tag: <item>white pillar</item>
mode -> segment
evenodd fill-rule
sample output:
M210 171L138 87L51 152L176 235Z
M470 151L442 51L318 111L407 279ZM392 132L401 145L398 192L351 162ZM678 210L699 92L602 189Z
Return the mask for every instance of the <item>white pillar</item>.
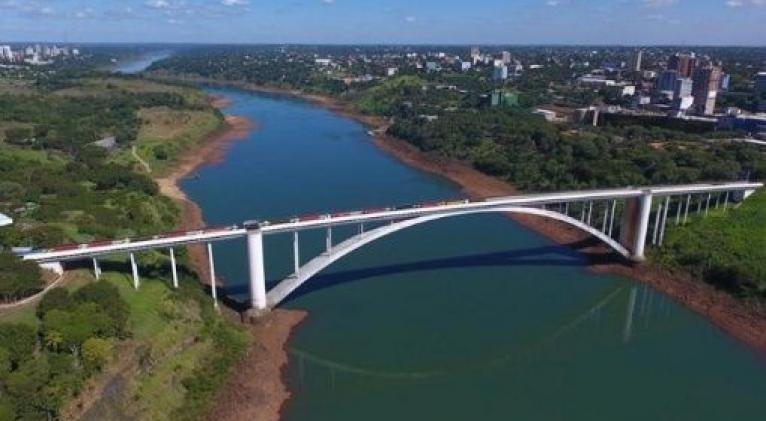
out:
M691 201L691 194L688 194L687 197L687 202L686 202L684 218L683 221L685 225L686 221L687 223L688 217Z
M566 202L564 206L564 211L565 215L567 215L568 217L569 211L569 202Z
M178 276L177 269L177 265L174 250L175 249L171 248L170 247L169 252L171 264L172 280L173 284L173 288L177 289L179 286Z
M606 234L607 230L607 225L609 216L609 212L610 208L608 203L606 203L605 206L605 211L602 224L602 228L601 232Z
M298 231L295 231L293 237L293 243L294 265L294 272L295 276L298 276L300 272L300 252L299 239L299 235Z
M249 264L250 286L250 293L251 307L258 312L266 311L268 307L266 293L265 267L264 260L263 234L260 230L248 231L248 252Z
M645 261L645 247L647 236L652 204L652 195L650 192L646 192L639 198L639 214L636 223L638 224L635 231L633 250L633 260L638 261Z
M668 212L670 205L670 199L669 195L666 199L665 205L663 213L661 226L660 229L660 233L658 243L661 247L663 245L666 228Z
M614 200L612 202L611 215L609 225L609 229L608 233L609 237L612 237L614 224L617 202L618 201Z
M132 273L134 285L134 287L136 290L139 288L140 282L138 270L136 262L134 253L130 253L130 257Z
M659 227L661 223L661 219L664 207L662 203L660 203L657 210L653 230L652 244L657 246L658 235L659 231Z
M589 205L587 220L587 225L591 226L593 207L593 201L591 201L590 200Z
M712 196L710 192L707 197L705 212L706 217L709 213L709 210L711 198Z
M715 208L718 209L720 205L721 198L721 194L719 191L716 196L716 201Z
M699 215L701 214L702 210L702 204L703 200L702 197L700 197L698 202L697 213Z
M332 247L332 228L331 226L327 228L326 235L326 249L327 253L329 253Z
M212 243L207 243L207 248L209 264L210 276L210 280L211 292L215 308L218 307L216 275L215 271L214 258L213 252Z
M724 208L724 210L726 210L728 206L729 198L729 194L731 194L727 191L725 195Z
M101 270L98 262L96 258L93 258L94 275L97 281L98 279L99 281L101 274Z

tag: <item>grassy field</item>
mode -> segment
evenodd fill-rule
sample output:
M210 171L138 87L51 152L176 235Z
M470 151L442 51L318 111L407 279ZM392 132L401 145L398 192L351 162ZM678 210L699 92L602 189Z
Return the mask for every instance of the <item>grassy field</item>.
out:
M687 225L669 228L665 245L652 256L656 263L670 269L682 269L715 286L732 292L748 300L752 300L761 304L766 303L766 192L759 191L735 209L711 211L709 216L696 218Z
M175 419L173 413L186 404L187 392L184 382L194 376L199 367L217 358L220 354L241 352L242 346L250 341L249 334L223 318L214 308L212 301L193 278L187 277L177 291L170 286L167 276L157 275L153 270L152 276L142 277L140 289L134 290L131 276L121 272L105 272L102 277L117 287L130 308L129 329L132 337L117 344L112 362L104 372L89 381L80 397L73 401L64 412L64 418L73 417L88 420L116 419L167 420ZM11 312L0 313L0 323L22 323L34 325L40 322L35 315L35 305L30 305ZM69 290L75 290L95 279L87 270L73 271L63 287ZM225 330L234 338L237 345L234 350L223 347L214 338L214 330ZM195 403L197 408L205 408L206 404ZM108 385L109 393L103 391ZM81 411L80 404L87 410Z
M191 87L176 85L172 85L138 78L132 79L128 78L106 77L100 78L80 79L75 86L70 87L56 91L56 95L77 97L108 96L117 91L135 94L158 93L168 93L177 94L183 97L188 105L196 107L204 107L207 103L208 99L206 94L198 89Z
M218 115L210 111L204 111L174 110L166 107L143 108L138 113L142 123L138 138L134 143L135 149L122 150L114 160L123 163L131 163L139 171L155 173L161 175L167 172L174 165L179 154L195 146L209 134L221 126L222 120Z

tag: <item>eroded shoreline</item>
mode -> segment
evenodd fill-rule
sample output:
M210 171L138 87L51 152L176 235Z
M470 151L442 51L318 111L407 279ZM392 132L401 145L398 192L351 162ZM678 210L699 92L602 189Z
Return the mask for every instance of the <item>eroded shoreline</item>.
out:
M626 262L605 247L593 241L588 235L561 223L531 216L513 216L514 220L557 243L574 248L589 259L589 269L597 273L617 275L629 278L652 287L687 308L699 314L723 331L762 353L766 353L766 314L741 302L727 292L718 290L712 286L696 280L688 273L667 271L649 264L635 265ZM354 119L372 130L376 146L412 167L446 178L460 188L466 196L473 198L508 195L518 193L518 189L511 184L484 174L463 163L424 153L405 141L385 135L390 123L387 119L363 114L351 109L349 105L333 98L303 93L297 90L289 90L244 83L218 83L222 86L230 86L258 92L286 95L307 100L342 116Z
M306 313L298 311L276 310L265 319L250 327L254 340L244 358L234 366L212 409L210 419L223 420L242 420L279 421L281 408L290 396L283 373L288 361L285 346L293 329L306 317ZM221 162L232 144L245 138L258 127L255 123L246 118L238 116L227 116L223 127L205 137L198 146L183 153L169 174L155 178L161 193L177 203L181 211L179 230L192 230L205 226L204 218L200 207L188 197L178 184L185 177L205 165L215 165ZM209 286L210 280L206 251L203 246L189 246L190 261L202 283ZM231 101L222 97L211 97L211 105L221 110L231 105ZM226 312L235 319L234 312Z
M766 317L728 294L691 278L687 273L672 273L647 265L629 265L585 234L556 222L528 216L515 216L516 221L560 244L573 247L590 260L590 270L600 273L624 276L650 286L704 317L722 330L759 351L766 352ZM213 412L216 419L231 420L278 420L290 394L283 375L288 361L285 348L294 329L308 314L304 312L277 310L265 320L252 327L257 339L241 363L233 369ZM361 114L350 109L348 105L331 98L304 94L300 91L279 89L249 84L212 82L214 85L233 87L252 91L285 95L303 99L343 116L354 119L372 129L376 146L410 166L446 178L459 187L467 196L475 198L513 194L519 192L513 185L481 173L466 164L423 153L410 144L385 134L390 122L383 118ZM240 136L209 139L202 147L211 147L211 160L206 159L209 153L194 151L192 161L181 166L187 171L178 173L167 188L170 196L184 204L185 221L202 226L202 215L197 206L177 187L176 182L203 164L220 162L230 142L245 136L247 132ZM206 272L206 254L201 250L196 266ZM219 98L213 104L225 108L231 103ZM196 82L211 82L195 79Z

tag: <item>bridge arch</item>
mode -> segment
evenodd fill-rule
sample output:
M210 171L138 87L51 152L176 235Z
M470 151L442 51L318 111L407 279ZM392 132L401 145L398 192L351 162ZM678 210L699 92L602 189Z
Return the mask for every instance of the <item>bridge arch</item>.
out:
M631 258L631 253L620 243L601 231L578 220L558 212L538 208L514 206L503 206L490 208L441 213L414 218L379 227L352 237L334 246L327 252L313 259L300 268L299 272L281 281L267 293L267 303L270 308L276 307L281 303L291 294L309 280L320 272L344 257L365 246L379 239L408 228L434 221L449 218L479 214L496 213L505 213L537 216L555 220L566 224L589 234L598 239L616 252L626 258Z

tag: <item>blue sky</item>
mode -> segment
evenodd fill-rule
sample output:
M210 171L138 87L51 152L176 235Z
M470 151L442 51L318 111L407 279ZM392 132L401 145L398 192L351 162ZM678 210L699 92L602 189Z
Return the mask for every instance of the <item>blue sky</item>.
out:
M145 42L330 43L393 43L592 44L711 44L766 45L766 0L97 0L0 0L0 41Z

